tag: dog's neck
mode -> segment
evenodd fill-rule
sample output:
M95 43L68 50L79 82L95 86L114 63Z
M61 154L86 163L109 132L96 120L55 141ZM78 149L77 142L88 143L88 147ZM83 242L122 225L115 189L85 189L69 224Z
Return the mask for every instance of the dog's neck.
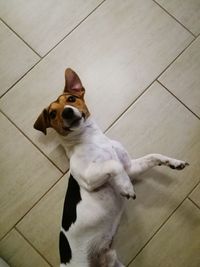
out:
M79 128L71 132L66 136L61 136L61 141L66 151L69 158L70 158L76 146L81 145L86 145L90 143L95 143L98 137L98 139L103 139L101 138L105 139L105 136L92 117L90 115L90 117L85 120L87 121L82 122Z

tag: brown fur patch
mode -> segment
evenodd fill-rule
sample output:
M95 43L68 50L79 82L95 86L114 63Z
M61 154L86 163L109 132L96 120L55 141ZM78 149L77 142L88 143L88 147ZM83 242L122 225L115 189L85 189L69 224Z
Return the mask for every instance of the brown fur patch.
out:
M39 116L34 124L34 128L46 134L46 129L50 127L54 128L56 131L62 135L67 135L70 131L70 129L66 127L63 119L62 114L66 105L68 105L77 108L86 120L90 114L84 100L85 89L84 88L79 77L72 69L69 68L65 70L65 86L63 94L59 96L57 100L51 103L48 108L43 111ZM75 101L74 102L69 99L70 96L75 97Z
M62 117L62 113L66 105L68 105L76 108L83 114L85 118L88 118L90 114L88 109L83 98L84 97L79 97L75 94L72 95L68 93L65 93L60 96L59 96L57 100L51 103L48 109L49 118L50 122L50 126L56 130L56 131L62 135L66 135L68 131L64 130L64 122ZM75 96L76 97L76 101L75 102L71 102L67 99L71 96ZM50 113L55 110L56 114L55 118L51 118Z

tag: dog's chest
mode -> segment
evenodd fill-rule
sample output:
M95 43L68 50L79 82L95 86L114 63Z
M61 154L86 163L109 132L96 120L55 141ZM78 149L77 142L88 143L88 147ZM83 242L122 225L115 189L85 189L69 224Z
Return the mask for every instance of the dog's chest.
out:
M85 145L86 144L82 144L78 146L77 146L73 152L72 156L70 157L70 161L79 162L87 162L88 165L91 162L101 162L106 161L111 159L118 160L119 160L117 156L116 152L113 148L111 144L108 142L102 143L104 142L101 142L97 143L93 143Z

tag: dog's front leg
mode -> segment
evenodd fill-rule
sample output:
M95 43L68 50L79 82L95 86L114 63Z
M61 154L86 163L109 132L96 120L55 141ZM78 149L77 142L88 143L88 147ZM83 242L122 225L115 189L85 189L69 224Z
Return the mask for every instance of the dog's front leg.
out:
M102 162L92 162L88 164L78 164L77 161L75 166L72 161L70 164L71 168L71 172L78 181L80 185L88 191L93 191L104 185L104 184L108 182L123 196L129 198L131 197L135 199L135 193L131 182L129 177L125 171L121 163L115 160L109 160ZM79 166L79 168L76 167Z
M136 199L136 196L133 185L130 178L127 174L125 170L123 170L123 172L117 175L110 179L110 183L116 190L118 192L124 197L128 198L127 199L131 198Z
M184 169L187 165L190 165L187 162L179 160L172 158L159 154L150 154L143 157L136 159L132 159L131 161L131 165L127 172L130 177L133 178L138 175L156 166L163 166L161 165L167 166L173 169L180 170Z
M70 170L72 174L85 189L89 191L93 191L106 183L112 178L116 176L120 173L121 173L123 169L122 165L118 161L114 160L109 160L102 162L89 162L91 163L83 162L77 162L77 160L75 161L71 161L70 164Z

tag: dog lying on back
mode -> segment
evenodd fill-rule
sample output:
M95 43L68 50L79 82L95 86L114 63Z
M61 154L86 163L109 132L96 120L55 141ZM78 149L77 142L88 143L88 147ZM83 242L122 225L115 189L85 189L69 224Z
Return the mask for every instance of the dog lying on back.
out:
M65 85L64 92L56 100L43 110L34 124L34 128L41 131L45 134L47 133L46 129L50 127L56 130L61 138L61 142L65 149L70 162L70 175L67 192L64 205L59 247L60 253L61 266L78 267L121 267L125 266L117 259L116 251L112 248L112 241L117 230L124 208L125 198L131 198L135 199L136 197L132 182L133 177L155 166L159 166L164 165L177 170L182 170L188 163L158 154L150 154L138 159L131 159L128 153L119 142L110 139L104 135L92 118L84 100L85 90L78 75L72 69L66 69L65 74Z

